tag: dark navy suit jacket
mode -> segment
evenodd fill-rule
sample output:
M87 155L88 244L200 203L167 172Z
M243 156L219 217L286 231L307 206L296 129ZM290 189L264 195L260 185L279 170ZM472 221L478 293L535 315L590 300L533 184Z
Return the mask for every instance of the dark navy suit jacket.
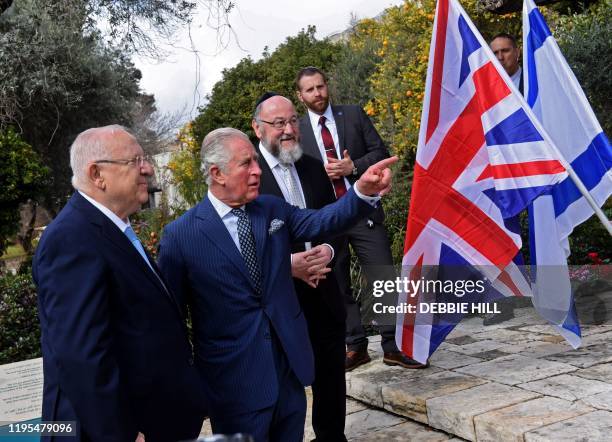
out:
M279 388L274 362L275 358L272 334L274 330L291 368L301 383L306 386L312 383L314 374L313 357L303 313L296 295L291 275L290 258L292 243L308 241L347 229L357 220L373 210L371 206L359 199L352 189L346 197L320 210L301 210L274 196L264 195L246 205L253 229L259 263L262 270L262 297L256 294L244 260L208 197L177 220L166 227L160 247L159 263L163 273L174 292L185 295L192 308L196 362L203 378L211 415L235 414L257 410L273 405L277 400ZM272 227L281 221L282 225L277 231Z
M44 379L42 421L79 421L81 434L77 440L112 441L133 441L140 430L148 440L167 441L197 437L205 413L200 378L195 369L181 309L173 295L169 293L128 239L110 219L77 192L44 232L33 262L33 275L38 288Z

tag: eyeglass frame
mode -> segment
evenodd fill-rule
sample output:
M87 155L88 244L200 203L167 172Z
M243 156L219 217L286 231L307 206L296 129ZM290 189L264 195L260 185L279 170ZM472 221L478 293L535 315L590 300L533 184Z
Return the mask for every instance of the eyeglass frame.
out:
M117 160L109 159L103 159L94 161L93 163L97 164L101 163L116 164L126 165L137 164L139 168L143 167L145 162L152 166L153 162L152 157L149 155L137 155L130 159L115 159Z
M272 121L272 122L261 119L258 118L257 121L269 124L270 125L274 128L278 130L284 129L285 128L287 124L289 124L293 127L297 127L299 124L299 119L295 114L294 116L287 120L283 119L280 119Z

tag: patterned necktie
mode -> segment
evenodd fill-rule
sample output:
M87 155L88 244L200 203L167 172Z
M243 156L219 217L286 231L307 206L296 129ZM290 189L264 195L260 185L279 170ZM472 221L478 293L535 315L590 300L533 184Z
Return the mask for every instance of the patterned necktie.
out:
M151 264L147 256L141 243L133 229L129 225L124 233L128 238L132 244L143 258L152 270L156 273Z
M249 218L246 212L241 209L232 209L230 212L238 218L238 234L241 254L247 266L251 279L254 284L257 294L261 296L261 274L257 260L255 242Z
M289 196L289 203L300 208L305 208L305 203L301 193L298 185L292 172L293 165L289 164L291 165L286 166L280 165L283 175L283 179L287 188Z
M327 158L331 158L338 159L333 139L331 133L325 124L326 118L325 116L321 116L319 120L319 124L321 127L321 135ZM345 186L344 178L341 178L332 180L336 196L338 198L342 197L347 191L346 184Z

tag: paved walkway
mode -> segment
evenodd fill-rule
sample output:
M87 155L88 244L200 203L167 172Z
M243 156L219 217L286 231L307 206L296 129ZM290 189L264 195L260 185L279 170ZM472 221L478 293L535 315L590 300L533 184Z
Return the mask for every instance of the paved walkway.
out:
M382 364L379 337L372 338L369 350L374 361L347 374L347 394L363 403L392 413L370 410L368 420L357 415L366 410L350 413L347 419L347 434L356 440L405 441L431 441L446 440L456 437L474 441L612 441L612 325L583 326L583 346L575 351L530 308L515 309L516 318L495 326L483 327L481 318L469 318L460 323L431 358L429 368L424 370L407 370ZM361 429L366 427L367 436L361 436Z

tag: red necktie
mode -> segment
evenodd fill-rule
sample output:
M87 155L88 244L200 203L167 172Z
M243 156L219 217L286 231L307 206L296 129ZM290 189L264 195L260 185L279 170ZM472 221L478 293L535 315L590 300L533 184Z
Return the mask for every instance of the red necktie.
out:
M321 135L327 158L331 158L338 159L334 143L333 138L329 130L325 125L326 117L322 115L319 120L319 124L321 127ZM346 184L345 186L344 178L341 178L332 180L336 196L338 198L342 197L347 191Z

